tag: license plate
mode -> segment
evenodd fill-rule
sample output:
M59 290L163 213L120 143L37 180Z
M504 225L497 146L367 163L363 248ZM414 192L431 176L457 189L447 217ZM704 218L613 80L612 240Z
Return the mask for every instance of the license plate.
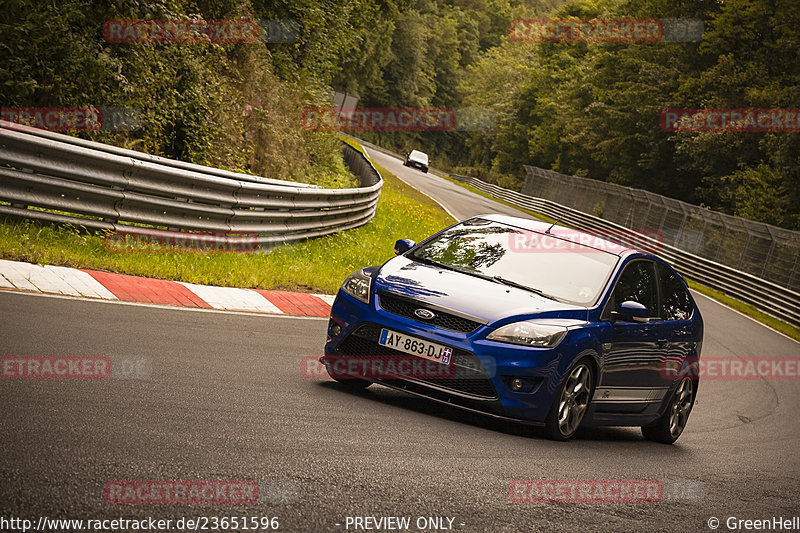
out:
M396 350L423 358L438 362L445 365L449 365L452 353L452 349L448 347L434 343L415 337L386 329L382 329L379 340L379 344Z

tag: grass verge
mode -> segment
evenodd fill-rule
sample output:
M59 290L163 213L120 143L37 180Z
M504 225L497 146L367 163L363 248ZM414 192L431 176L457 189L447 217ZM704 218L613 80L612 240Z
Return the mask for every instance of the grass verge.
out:
M209 285L334 293L346 276L358 268L382 263L393 255L394 242L402 237L419 241L455 221L428 197L405 184L383 168L376 165L385 181L374 219L362 227L323 237L277 247L267 253L251 254L231 252L180 252L143 249L134 253L124 253L107 246L103 235L90 235L73 228L42 224L28 220L0 220L0 258L37 263L106 271Z

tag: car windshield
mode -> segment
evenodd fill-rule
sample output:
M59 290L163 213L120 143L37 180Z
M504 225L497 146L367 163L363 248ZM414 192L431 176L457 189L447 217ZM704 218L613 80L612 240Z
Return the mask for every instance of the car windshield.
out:
M413 150L410 155L410 157L420 161L420 162L428 164L428 158L427 154L424 153L416 150Z
M483 219L471 219L448 229L412 252L408 257L422 262L435 263L448 268L509 285L528 289L560 301L580 305L592 305L599 296L618 260L617 255L558 237Z

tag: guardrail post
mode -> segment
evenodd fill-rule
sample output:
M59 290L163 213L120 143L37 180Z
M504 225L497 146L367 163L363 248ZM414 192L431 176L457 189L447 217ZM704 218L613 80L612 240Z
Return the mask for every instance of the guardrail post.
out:
M787 286L791 289L792 286L798 269L798 263L800 263L800 255L798 255L795 259L789 278Z

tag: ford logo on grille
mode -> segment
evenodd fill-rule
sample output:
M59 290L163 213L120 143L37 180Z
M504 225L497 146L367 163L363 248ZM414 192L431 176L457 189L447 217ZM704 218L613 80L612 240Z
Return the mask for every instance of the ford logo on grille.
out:
M414 310L414 314L418 317L426 320L430 320L434 318L436 315L431 311L427 309L421 308Z

